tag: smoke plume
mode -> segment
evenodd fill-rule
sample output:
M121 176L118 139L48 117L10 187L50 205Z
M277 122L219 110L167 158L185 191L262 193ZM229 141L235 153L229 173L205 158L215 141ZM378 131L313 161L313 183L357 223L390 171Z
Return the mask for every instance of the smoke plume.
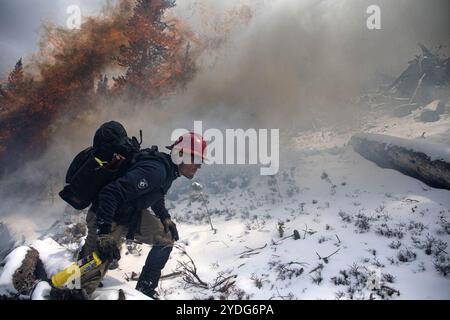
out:
M324 125L330 126L351 125L356 121L358 106L352 103L352 98L371 85L376 72L393 78L406 67L408 62L418 51L417 43L421 42L431 48L448 44L450 3L446 0L424 1L414 0L376 1L381 10L381 30L368 30L366 26L367 8L374 1L364 0L308 0L184 1L171 8L170 1L150 1L165 11L161 21L168 26L156 38L140 33L146 21L131 24L136 1L121 0L101 16L87 19L77 32L50 26L44 26L41 50L23 64L23 76L9 87L5 83L0 92L0 169L3 173L0 187L3 201L0 216L32 213L51 217L65 208L60 199L47 213L48 193L62 187L64 171L77 152L90 144L95 130L102 122L114 119L122 122L132 136L144 129L144 144L167 145L172 129L192 127L194 120L203 120L205 128L280 128L282 135ZM143 69L138 67L141 61L133 55L133 44L146 42L158 38L161 50L154 55L167 62L156 66L151 58Z

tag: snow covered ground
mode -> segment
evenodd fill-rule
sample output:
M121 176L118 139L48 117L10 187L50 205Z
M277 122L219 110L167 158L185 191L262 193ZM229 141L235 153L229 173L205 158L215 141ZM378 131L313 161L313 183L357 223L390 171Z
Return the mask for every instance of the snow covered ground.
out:
M400 137L450 144L450 118L446 116L436 123L418 123L413 115L402 118L380 116L364 123L361 128L301 133L293 140L296 146L295 161L285 161L278 175L273 177L260 177L255 170L244 167L230 171L206 168L198 178L205 186L204 194L208 203L185 181L177 181L169 197L172 215L178 224L180 238L163 273L170 276L160 281L159 291L163 299L207 299L211 297L234 299L450 299L450 277L449 273L450 258L448 244L450 237L450 191L430 188L419 181L392 170L382 169L355 153L347 143L351 135L359 131L387 134ZM95 299L118 299L118 289L124 289L127 299L145 299L134 288L136 281L132 279L132 272L140 273L150 247L144 244L130 254L124 245L118 269L109 271L102 288L95 294ZM42 253L48 273L71 263L65 249L49 239L31 244ZM7 284L11 266L7 264L0 278L0 286ZM210 213L215 232L211 230L206 209Z
M210 286L207 290L187 283L181 277L160 281L160 291L165 299L186 299L216 297L263 299L334 299L338 298L443 299L450 299L450 278L437 270L438 266L448 266L450 262L447 246L449 240L450 202L449 191L430 188L419 181L392 170L382 169L358 155L347 144L352 131L338 133L331 131L303 133L295 140L298 147L298 163L285 164L284 170L274 178L246 175L244 170L238 177L228 180L211 174L204 180L227 181L220 191L209 196L207 207L212 214L213 225L218 231L214 233L204 217L206 210L201 201L192 202L190 198L171 202L175 206L171 211L177 220L181 236L181 245L195 263L199 278ZM417 123L412 116L403 118L379 117L366 132L389 134L410 139L420 138L425 131L425 140L449 145L450 117L445 117L437 123ZM122 281L126 273L139 272L149 248L144 245L141 257L125 256L118 269L111 272L110 276ZM180 270L179 261L188 261L182 250L174 249L171 259L163 272L169 274ZM236 274L235 285L226 293L211 289L216 281ZM300 239L296 240L292 237L294 230L299 231ZM136 282L130 281L125 286L133 287ZM202 216L202 223L194 222Z

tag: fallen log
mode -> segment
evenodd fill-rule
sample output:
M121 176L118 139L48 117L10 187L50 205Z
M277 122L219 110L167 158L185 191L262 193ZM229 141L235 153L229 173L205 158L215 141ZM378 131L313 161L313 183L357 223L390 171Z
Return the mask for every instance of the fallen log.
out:
M363 133L354 135L351 139L350 143L355 151L368 160L373 162L383 168L387 168L396 170L404 174L415 178L432 187L450 190L450 148L444 145L437 144L419 140L410 140L384 135Z

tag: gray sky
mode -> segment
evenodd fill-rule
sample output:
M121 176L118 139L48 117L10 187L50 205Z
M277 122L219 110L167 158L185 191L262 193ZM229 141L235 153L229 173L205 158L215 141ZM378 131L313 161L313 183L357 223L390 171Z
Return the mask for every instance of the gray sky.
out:
M40 27L43 21L49 21L60 25L64 25L68 17L66 11L69 5L79 5L81 9L82 15L92 15L98 13L107 0L0 0L0 75L3 76L15 63L21 56L25 56L36 51Z
M322 21L332 20L345 21L338 28L354 30L355 34L364 27L366 18L365 9L369 4L377 4L381 6L382 14L383 32L362 32L356 37L352 37L350 46L359 46L369 52L376 52L384 45L386 50L398 48L400 56L410 56L417 51L416 43L420 41L432 45L443 42L448 44L445 38L450 39L450 0L316 0L250 0L246 2L257 2L261 4L276 4L283 9L277 18L278 24L287 23L291 18L288 13L298 11L299 20L305 10L308 11L315 6L304 5L307 3L321 5L325 8L326 14L322 14L317 17L319 21L315 21L311 14L311 23L319 28L324 25ZM5 73L12 68L17 60L36 51L40 27L43 21L50 21L64 26L68 16L66 12L68 6L72 4L79 5L84 16L98 14L103 6L108 0L0 0L0 77L4 77ZM207 4L215 7L220 10L242 1L232 0L208 0ZM177 13L182 14L196 1L189 0L178 1ZM361 53L359 60L365 63L365 54ZM341 14L347 15L344 20ZM195 24L195 20L188 23ZM268 43L273 40L267 38ZM188 17L194 19L193 15Z

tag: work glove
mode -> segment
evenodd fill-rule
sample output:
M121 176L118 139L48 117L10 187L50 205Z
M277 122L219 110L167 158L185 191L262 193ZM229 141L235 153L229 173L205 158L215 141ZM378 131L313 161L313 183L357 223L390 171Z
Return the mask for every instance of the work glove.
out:
M161 221L164 227L165 232L167 233L170 231L171 234L174 241L178 241L179 239L178 230L177 232L176 224L169 218L164 218L166 219L162 219Z
M106 261L112 262L114 259L119 260L121 258L119 246L117 242L112 236L111 234L102 234L104 235L99 235L97 241L97 251L101 260L105 262Z

